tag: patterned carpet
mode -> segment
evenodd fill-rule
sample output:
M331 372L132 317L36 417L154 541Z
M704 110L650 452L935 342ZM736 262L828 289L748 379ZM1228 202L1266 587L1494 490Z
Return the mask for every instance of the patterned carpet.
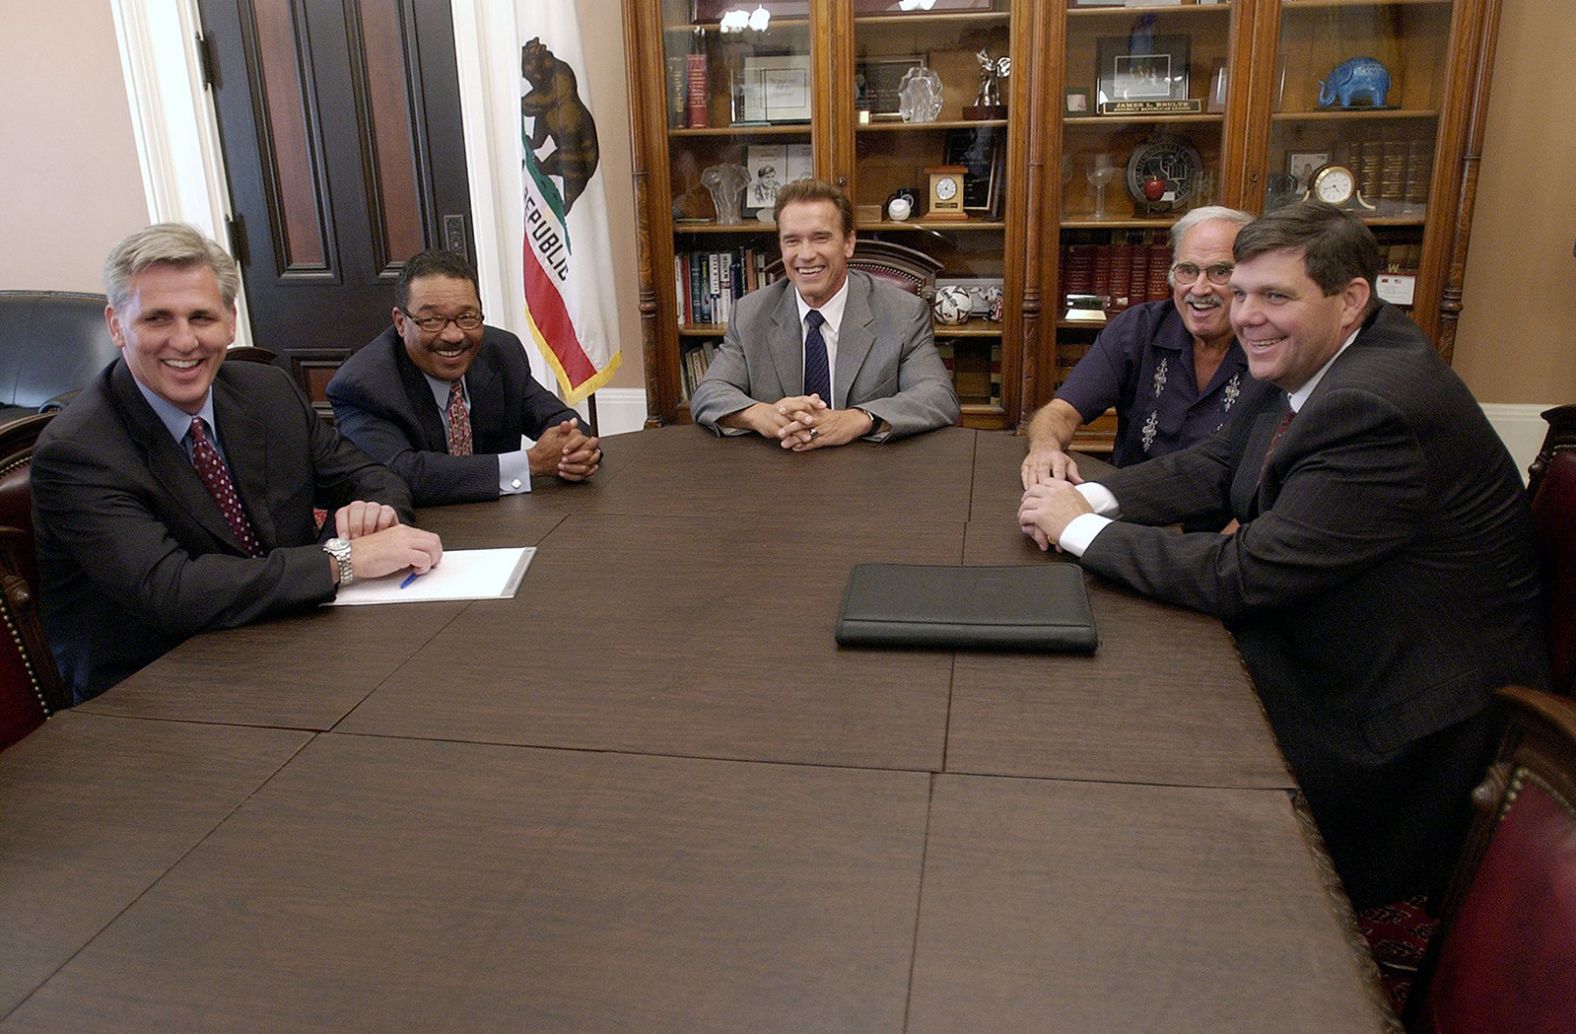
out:
M1357 914L1357 925L1367 941L1380 971L1381 981L1395 1011L1400 1014L1416 972L1423 959L1429 939L1437 926L1437 920L1426 912L1424 897L1420 896L1390 904L1370 908Z

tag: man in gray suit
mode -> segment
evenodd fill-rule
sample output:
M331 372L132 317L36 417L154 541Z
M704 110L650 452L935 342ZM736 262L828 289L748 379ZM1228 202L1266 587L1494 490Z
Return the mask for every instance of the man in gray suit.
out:
M841 445L859 438L882 441L954 424L960 414L955 390L934 346L929 311L923 300L847 266L855 246L853 207L843 192L818 180L799 180L778 190L775 213L786 278L741 298L720 348L690 401L694 420L722 434L759 433L796 452Z
M1039 483L1025 493L1018 522L1038 543L1076 554L1085 568L1152 596L1221 616L1232 631L1350 897L1359 908L1434 890L1446 879L1470 824L1469 794L1491 760L1503 723L1488 691L1507 682L1546 687L1549 677L1534 545L1519 473L1473 397L1406 316L1373 295L1379 255L1372 234L1353 215L1314 201L1276 210L1242 229L1235 242L1232 322L1254 378L1226 427L1198 446L1115 472L1099 484ZM1164 524L1238 519L1236 534L1174 534Z

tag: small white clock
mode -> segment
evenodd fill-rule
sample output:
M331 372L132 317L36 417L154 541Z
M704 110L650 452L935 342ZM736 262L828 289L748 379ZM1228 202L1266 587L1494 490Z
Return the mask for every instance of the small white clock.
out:
M1321 166L1310 178L1310 197L1337 206L1343 206L1351 202L1356 194L1356 176L1350 168L1337 164L1331 163Z
M926 220L960 220L968 218L963 209L963 178L967 171L963 166L940 166L926 170L930 180L929 203Z

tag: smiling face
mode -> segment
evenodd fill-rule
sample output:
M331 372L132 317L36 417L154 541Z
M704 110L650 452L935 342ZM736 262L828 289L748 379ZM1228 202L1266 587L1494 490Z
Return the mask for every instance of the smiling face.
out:
M1289 393L1298 390L1336 353L1340 346L1362 322L1370 294L1369 281L1357 276L1333 295L1327 295L1308 274L1302 251L1277 249L1238 263L1232 276L1232 323L1254 379L1270 381Z
M469 314L480 314L482 310L475 286L467 279L438 275L416 277L408 285L406 310L416 319L409 318L398 306L393 311L393 321L411 360L423 373L441 380L454 381L463 377L474 360L483 338L483 328L479 326L469 331L461 329L452 319ZM427 332L414 321L431 317L448 317L449 321L439 330Z
M1187 329L1194 339L1208 345L1223 346L1232 336L1230 312L1231 295L1229 284L1213 284L1203 271L1216 266L1233 264L1232 247L1241 226L1229 220L1209 219L1185 232L1174 257L1174 264L1190 264L1201 271L1196 280L1190 285L1173 284L1173 299Z
M794 201L783 207L778 218L779 238L786 274L806 303L813 308L823 305L841 288L846 279L848 259L852 257L855 245L855 234L843 232L841 215L836 205L828 200Z
M224 304L217 276L205 263L187 265L153 264L130 276L123 304L106 306L105 315L112 339L121 350L135 381L189 414L199 412L235 335L236 309Z

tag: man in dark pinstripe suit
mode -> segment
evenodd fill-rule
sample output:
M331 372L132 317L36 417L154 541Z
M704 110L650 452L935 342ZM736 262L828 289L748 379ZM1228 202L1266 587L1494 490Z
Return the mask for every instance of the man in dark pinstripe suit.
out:
M1236 239L1232 321L1255 381L1239 402L1241 412L1222 432L1194 448L1115 472L1099 486L1037 485L1025 494L1019 525L1039 543L1079 555L1083 567L1152 596L1219 615L1232 631L1350 895L1359 908L1435 889L1447 877L1470 821L1469 793L1492 757L1502 723L1488 691L1509 682L1545 687L1549 679L1535 551L1519 473L1473 397L1404 314L1373 295L1379 255L1372 233L1350 214L1313 201L1274 211L1244 228ZM1239 520L1235 535L1173 534L1164 524Z

